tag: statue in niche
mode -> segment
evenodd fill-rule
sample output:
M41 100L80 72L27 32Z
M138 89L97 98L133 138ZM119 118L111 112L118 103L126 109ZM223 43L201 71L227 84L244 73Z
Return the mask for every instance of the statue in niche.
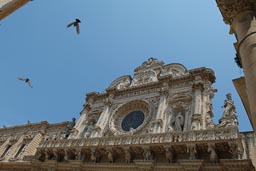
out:
M90 134L91 136L93 129L94 131L95 126L95 122L91 120L92 121L87 122L83 132L84 132L84 137L86 138L90 137Z
M184 121L184 117L182 113L183 112L179 112L176 116L171 119L171 123L172 127L175 131L183 131Z
M72 121L67 124L65 131L65 138L68 138L69 134L70 136L71 131L75 125L77 123L75 121L77 120L74 118L72 118Z
M234 101L233 101L230 93L229 93L227 94L226 95L226 100L224 101L224 105L222 106L224 109L223 116L221 117L225 118L229 117L236 116L236 110L235 106Z

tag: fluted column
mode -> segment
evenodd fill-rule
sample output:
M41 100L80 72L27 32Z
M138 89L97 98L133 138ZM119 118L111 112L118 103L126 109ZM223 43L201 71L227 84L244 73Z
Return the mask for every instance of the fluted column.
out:
M74 127L73 130L75 131L73 131L74 133L72 134L75 134L74 137L78 138L81 134L83 132L84 128L86 125L84 124L87 118L87 117L92 105L90 103L86 103L84 106L84 107L83 111L82 111L78 121Z
M249 103L251 116L250 119L252 123L255 131L256 127L256 104L255 106L256 98L256 87L255 89L256 81L256 21L255 17L256 13L255 14L256 8L256 1L248 0L241 0L243 1L235 0L216 0L224 19L225 23L231 26L231 33L235 33L236 37L238 41L236 49L238 54L238 57L241 63L244 70L245 79L247 90L248 99Z
M154 122L154 131L152 132L159 133L161 132L165 129L161 129L165 126L166 123L164 122L165 118L165 116L167 105L168 89L167 87L163 87L160 92L160 100L157 113L156 118L156 120Z

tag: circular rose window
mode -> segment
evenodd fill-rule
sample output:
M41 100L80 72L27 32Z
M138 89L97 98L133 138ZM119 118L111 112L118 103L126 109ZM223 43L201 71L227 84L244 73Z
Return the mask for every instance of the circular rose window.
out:
M121 128L125 131L130 131L131 129L135 129L139 127L143 122L145 117L143 112L141 111L133 111L131 112L125 116L123 120L122 119Z
M149 103L143 100L136 100L127 103L121 106L115 110L110 120L110 128L114 133L119 134L125 134L131 132L129 131L135 132L140 130L147 124L151 117L151 111Z

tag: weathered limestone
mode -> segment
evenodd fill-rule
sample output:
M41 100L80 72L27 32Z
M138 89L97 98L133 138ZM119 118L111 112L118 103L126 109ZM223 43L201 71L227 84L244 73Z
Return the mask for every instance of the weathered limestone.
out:
M224 19L224 22L230 25L230 33L234 33L237 39L236 48L238 54L238 58L242 65L244 72L248 98L249 103L250 107L249 111L252 113L248 115L252 123L253 128L256 129L256 104L255 106L256 98L256 87L255 89L256 81L256 23L256 19L255 21L256 13L256 2L253 0L242 0L244 1L236 0L216 0Z
M247 138L239 133L237 126L237 117L234 104L229 95L224 102L224 113L218 125L212 122L213 113L211 103L215 90L211 87L215 80L214 72L207 68L200 68L188 70L182 65L177 63L164 65L164 63L154 58L150 58L134 70L134 77L128 76L122 76L113 81L107 89L101 93L87 93L86 103L75 126L74 121L57 124L51 124L45 123L24 125L24 129L8 128L0 129L0 154L2 162L0 162L0 170L40 170L70 170L74 171L81 170L98 170L139 171L143 170L154 171L165 171L174 170L178 171L191 170L215 170L224 171L232 169L251 171L255 170L250 159L254 157L253 153L248 154L248 147L252 148L256 146L253 142L254 137ZM10 161L18 164L10 166ZM21 163L25 163L23 169Z

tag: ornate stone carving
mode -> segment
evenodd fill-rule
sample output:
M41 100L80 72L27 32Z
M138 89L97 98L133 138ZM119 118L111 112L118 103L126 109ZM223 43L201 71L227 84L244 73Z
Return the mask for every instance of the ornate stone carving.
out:
M238 124L237 115L235 106L234 101L233 101L230 93L229 92L226 96L227 99L224 101L224 105L222 106L224 109L224 111L221 119L219 119L219 123L218 127L224 127L233 126L237 126Z
M229 152L231 153L232 159L241 159L242 157L243 152L243 148L240 147L242 146L240 146L235 142L229 142Z
M67 127L66 125L65 134L65 138L68 138L69 134L70 136L71 131L75 125L75 123L76 119L74 118L72 118L72 121L68 123Z
M187 153L189 153L189 160L193 160L197 159L197 153L196 144L187 144Z
M223 19L225 23L231 25L232 23L234 18L240 13L247 11L255 11L256 3L254 0L216 0L218 7L219 7L224 19Z
M141 125L140 124L137 128L133 128L132 132L134 133L138 131L144 127L150 120L152 115L152 108L149 106L151 106L147 101L143 100L135 100L137 101L132 101L121 106L115 110L113 115L111 116L109 124L110 130L114 132L114 134L130 134L131 132L123 130L122 126L121 124L123 120L127 115L128 114L134 111L139 111L143 112L144 118L144 120Z
M125 76L123 76L118 78L114 81L112 82L108 88L109 89L117 88L115 89L119 90L122 90L128 88L130 86L132 78L130 77L132 76L127 75Z
M169 147L165 147L166 153L165 151L165 156L169 164L170 163L174 163L174 153L172 147L171 146Z
M216 163L217 163L219 159L218 160L218 156L215 149L216 149L215 144L216 143L208 143L208 150L207 150L210 154L210 161Z
M160 77L171 76L169 77L173 78L185 75L187 74L187 70L183 65L179 64L175 64L177 63L173 64L165 65L161 70Z
M114 163L114 153L112 149L107 149L107 156L108 160L110 163Z
M152 160L153 158L151 151L150 153L150 148L149 147L145 147L144 150L143 154L144 158L144 160Z
M131 86L131 87L138 86L154 82L157 82L158 81L157 77L157 73L153 70L152 69L148 69L140 72L135 73Z
M130 152L128 148L126 148L125 150L124 148L125 162L127 163L131 163L131 159L132 157Z

